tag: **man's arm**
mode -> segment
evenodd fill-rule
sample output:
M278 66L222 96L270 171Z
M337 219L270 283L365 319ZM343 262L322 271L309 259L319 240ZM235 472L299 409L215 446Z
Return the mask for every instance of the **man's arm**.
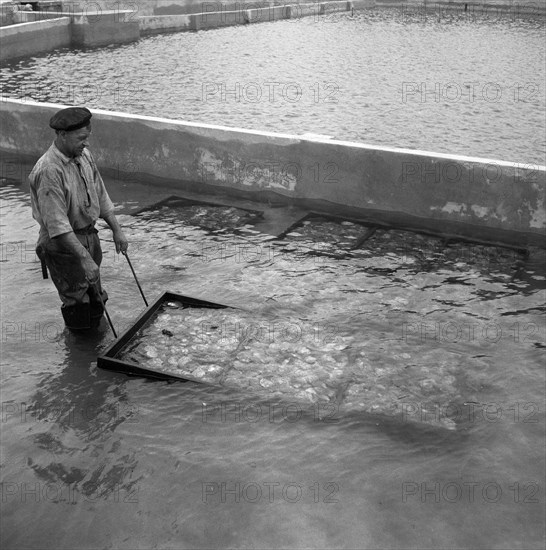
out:
M128 242L114 213L103 216L103 218L112 230L117 253L121 252L124 253L127 251L128 246Z
M84 153L92 168L100 206L101 216L106 222L112 230L117 253L121 252L126 253L128 246L128 242L113 211L114 207L109 197L103 180L99 172L94 159L90 151L87 148ZM107 212L107 214L102 213Z

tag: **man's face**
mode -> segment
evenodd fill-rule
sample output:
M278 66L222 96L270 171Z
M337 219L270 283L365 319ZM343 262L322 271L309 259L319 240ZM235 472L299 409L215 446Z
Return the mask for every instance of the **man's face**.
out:
M91 133L91 126L89 126L76 130L68 132L62 132L61 135L64 152L68 157L77 157L81 155L85 147L88 147L88 140Z

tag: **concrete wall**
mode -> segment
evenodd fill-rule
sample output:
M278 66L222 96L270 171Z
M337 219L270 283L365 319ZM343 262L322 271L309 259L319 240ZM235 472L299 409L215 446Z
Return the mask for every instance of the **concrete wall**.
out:
M142 35L156 34L161 32L192 31L244 24L270 22L286 19L313 16L319 17L330 12L345 11L352 9L353 2L345 0L319 3L307 3L273 6L234 11L208 11L194 14L176 15L157 15L140 17L140 30ZM211 8L215 7L213 3L205 3L202 7L207 8L207 4Z
M118 2L107 0L98 0L91 2L87 0L69 0L62 2L47 3L40 2L40 9L44 11L86 12L98 10L102 11L114 9L131 11L134 19L142 16L177 15L210 12L241 11L252 9L266 9L270 7L288 4L309 3L309 0L290 0L289 2L278 0L265 1L259 0L145 0ZM354 8L358 10L378 6L404 6L411 9L428 10L443 10L447 9L464 10L467 3L467 9L476 13L490 13L498 11L526 14L544 13L546 9L546 0L367 0L354 0ZM8 2L0 0L0 24L12 24ZM59 3L63 6L61 11L55 8Z
M546 12L546 0L375 0L376 7L401 7L409 13L415 12L420 13L435 13L440 15L449 13L455 11L465 12L470 15L481 16L479 15L496 16L504 18L511 17L522 17L544 15Z
M120 2L120 9L133 9L137 11L139 16L154 15L168 15L198 13L210 11L233 11L280 5L287 3L279 0L265 1L261 0L140 0ZM464 3L479 7L486 12L493 6L501 6L505 9L525 11L535 10L541 12L546 9L546 0L356 0L355 9L366 7L372 7L376 4L389 5L396 4L401 5L405 4L430 8L435 5L459 4L464 10ZM83 10L91 4L85 0L69 0L63 3L68 10L72 5L78 12ZM112 8L113 2L109 0L97 0L93 5L99 5L103 9ZM290 0L291 4L299 3L299 0ZM300 0L304 3L309 0Z
M131 11L121 11L113 10L93 13L20 12L16 14L18 19L26 22L0 28L0 61L46 52L62 46L85 47L132 42L138 40L140 36L140 28L138 20ZM62 23L57 22L62 19Z
M179 15L173 15L143 16L139 18L140 32L142 36L146 35L170 32L180 32L196 30L195 16L184 14Z
M112 44L130 43L139 39L140 35L140 30L138 18L135 18L131 11L102 11L97 15L75 14L72 18L72 46L98 46Z
M16 23L14 17L16 12L19 6L10 0L0 0L0 26L11 25Z
M114 11L101 8L103 2L65 2L66 12L41 11L37 12L17 12L14 19L20 22L42 21L61 16L70 16L71 45L79 47L126 43L138 40L139 36L167 32L194 31L242 24L270 22L286 19L310 16L318 17L333 12L367 8L377 5L401 5L410 12L424 13L435 9L440 14L447 10L468 10L473 14L480 14L489 5L470 1L466 3L450 0L436 2L432 0L422 5L421 0L335 0L327 2L307 2L292 0L291 4L230 2L192 2L184 4L169 4L169 9L160 10L157 2L152 9L151 4L105 4L105 8L115 6ZM539 0L522 5L513 4L513 0L499 0L492 9L501 16L506 16L505 6L510 6L510 13L514 16L546 13L542 9L546 4L546 0ZM18 45L23 39L17 36L17 30L5 34L4 27L0 27L0 34L4 47L0 53L0 61L30 54L24 49L19 52ZM33 48L31 54L52 50L42 38L43 29L36 27L36 41L30 34L31 28L25 31L25 40L43 44L38 48ZM3 12L2 21L12 20L13 16ZM192 12L167 15L156 15L173 10L177 12ZM194 14L193 8L202 11ZM157 14L148 16L153 10ZM130 7L125 11L122 7ZM90 11L91 5L95 11Z
M111 174L123 174L148 184L160 183L193 191L219 192L235 196L293 204L310 209L417 229L428 229L445 233L471 236L525 246L531 244L545 248L546 214L545 209L546 167L524 165L507 162L371 146L363 144L239 129L94 110L91 148L101 169ZM50 144L54 136L48 125L49 117L63 106L19 100L4 100L0 105L0 150L10 154L25 155L37 159Z
M310 0L273 0L269 1L259 0L140 0L119 2L119 9L133 10L137 16L193 14L207 12L234 11L243 11L249 9L265 8L287 4L309 3ZM98 5L102 9L110 9L117 3L109 0L98 0L91 3L86 0L63 1L63 10L83 11L87 8L96 9ZM374 5L375 0L356 0L354 8L369 7Z
M14 25L0 28L0 37L3 47L0 53L0 61L48 51L57 47L59 43L64 46L84 47L133 42L139 39L141 33L145 35L167 32L194 31L244 24L276 21L282 19L310 16L319 16L330 12L351 10L354 4L345 0L319 3L306 3L233 11L221 11L184 15L145 16L137 17L137 11L127 10L103 10L76 12L73 8L66 12L17 12L17 20L26 22L27 26ZM66 15L70 20L69 30L70 38L66 39L66 29L58 41L52 41L53 47L45 37L51 37L55 34L48 31L50 20ZM216 4L208 2L201 5L202 8L215 8Z
M0 28L0 60L10 59L16 57L29 56L62 47L70 46L71 42L71 25L69 17L62 17L49 20L32 23L23 23Z

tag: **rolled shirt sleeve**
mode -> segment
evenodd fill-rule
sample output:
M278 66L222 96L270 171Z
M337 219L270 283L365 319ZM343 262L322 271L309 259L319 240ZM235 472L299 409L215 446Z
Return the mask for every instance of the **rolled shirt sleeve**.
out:
M39 216L50 238L69 232L73 230L67 214L68 209L61 175L52 167L48 167L40 176L36 184L37 208L39 212Z

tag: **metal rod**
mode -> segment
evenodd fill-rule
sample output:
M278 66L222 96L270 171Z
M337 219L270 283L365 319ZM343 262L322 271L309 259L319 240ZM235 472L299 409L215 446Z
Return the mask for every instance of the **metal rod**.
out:
M110 326L115 338L117 339L117 334L115 330L111 319L107 310L98 286L98 285L94 284L93 287L98 298L105 313Z
M146 299L133 267L129 258L126 251L121 253L126 257L126 258L135 279L135 281L146 306L147 307L148 307L148 303Z

